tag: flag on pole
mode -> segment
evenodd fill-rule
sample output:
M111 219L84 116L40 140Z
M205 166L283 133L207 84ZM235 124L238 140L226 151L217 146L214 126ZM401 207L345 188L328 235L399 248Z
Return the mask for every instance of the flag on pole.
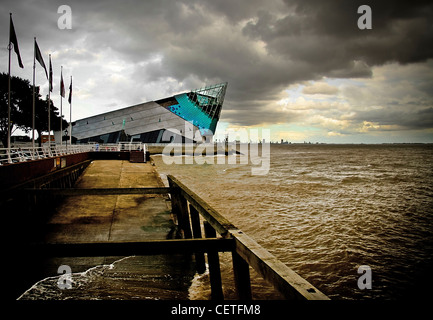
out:
M49 91L52 92L53 90L53 73L51 60L51 56L50 54L49 61Z
M10 14L10 33L9 44L12 43L13 45L14 50L17 55L19 66L22 68L24 68L21 58L19 48L17 39L13 23L12 18L12 14Z
M71 80L69 90L70 90L69 92L69 96L68 100L69 104L71 104L72 98L72 77L71 75Z
M62 74L62 70L61 72L60 88L60 94L64 99L65 95L65 88Z
M70 105L70 114L69 131L69 142L71 146L72 144L72 103L71 105L72 97L72 77L71 75L71 80L69 90L70 88L68 101Z
M47 80L48 78L48 73L43 59L37 43L35 38L35 57L36 59L41 65L44 69L46 74Z

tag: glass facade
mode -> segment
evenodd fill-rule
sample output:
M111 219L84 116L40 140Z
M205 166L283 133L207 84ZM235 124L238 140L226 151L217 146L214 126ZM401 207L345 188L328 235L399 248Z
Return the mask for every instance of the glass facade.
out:
M167 107L170 111L180 116L185 120L190 122L199 128L202 134L210 133L214 135L217 123L219 119L227 87L227 82L219 84L205 87L190 92L177 95L175 97L178 103Z

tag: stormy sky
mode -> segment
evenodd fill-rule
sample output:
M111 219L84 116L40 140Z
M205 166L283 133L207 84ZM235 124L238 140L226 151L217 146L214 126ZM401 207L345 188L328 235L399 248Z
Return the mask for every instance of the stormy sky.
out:
M20 70L14 53L12 57L12 74L31 80L33 63L33 37L37 37L38 43L48 66L48 54L52 55L54 71L54 91L52 98L56 106L60 107L59 84L61 64L66 87L73 75L73 120L164 97L208 85L227 81L229 85L217 133L232 128L270 128L272 140L278 140L344 143L433 142L433 4L429 1L412 1L246 0L195 0L171 1L167 0L125 1L29 1L3 0L0 5L0 44L0 72L7 72L8 58L9 12L13 13L14 23L25 68ZM360 5L370 5L372 12L372 29L359 30L357 23L361 15L357 11ZM58 20L63 16L58 11L59 5L69 5L72 11L72 29L58 29ZM44 70L36 65L36 83L45 95L49 92ZM65 115L70 111L64 99Z

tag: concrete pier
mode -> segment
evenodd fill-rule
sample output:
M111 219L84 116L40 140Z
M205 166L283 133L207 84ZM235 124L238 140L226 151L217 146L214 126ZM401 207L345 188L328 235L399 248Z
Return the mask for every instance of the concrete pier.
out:
M149 194L137 195L75 195L65 197L46 224L43 243L60 243L127 242L151 240L166 240L173 232L174 224L171 218L171 205L167 194ZM58 290L52 299L61 299L65 298L82 299L188 299L188 289L195 272L190 253L153 256L133 256L115 264L115 268L103 268L102 265L108 265L125 257L60 257L44 259L41 263L40 279L58 275L58 266L65 265L70 267L73 274L78 274L95 267L104 270L104 276L94 278L91 287L82 292L77 287L70 290ZM95 160L87 168L73 187L78 189L109 188L144 188L164 186L158 174L150 163L132 163L126 160ZM30 290L22 299L47 298Z

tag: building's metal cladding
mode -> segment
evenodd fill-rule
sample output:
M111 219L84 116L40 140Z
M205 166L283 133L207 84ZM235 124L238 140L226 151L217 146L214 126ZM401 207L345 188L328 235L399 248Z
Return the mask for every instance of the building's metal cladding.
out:
M133 106L74 121L72 128L72 136L80 143L94 142L99 143L116 143L120 141L131 141L147 143L157 143L203 141L205 136L213 136L219 120L228 82L209 86L185 93L175 95L170 97Z

